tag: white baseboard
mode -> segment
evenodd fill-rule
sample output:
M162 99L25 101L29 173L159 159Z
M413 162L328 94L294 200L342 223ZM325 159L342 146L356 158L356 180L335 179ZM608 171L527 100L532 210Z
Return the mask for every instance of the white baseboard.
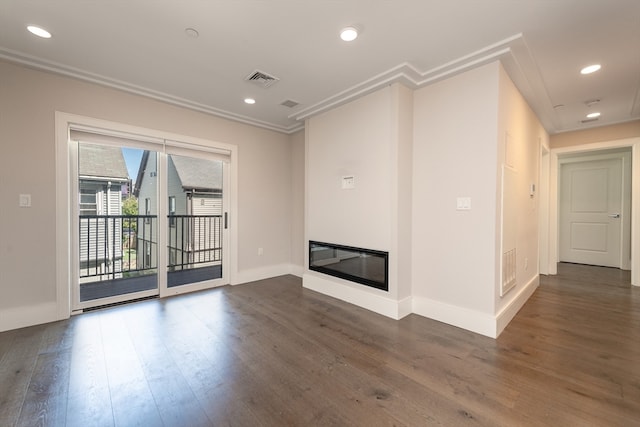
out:
M513 318L539 286L539 276L535 276L524 286L519 291L514 299L495 316L488 314L460 307L421 297L413 297L413 313L493 338L497 338Z
M539 286L539 276L535 276L517 293L516 297L495 316L490 315L418 296L407 297L399 301L362 289L358 289L347 283L341 283L304 272L302 267L290 264L281 264L262 268L243 271L237 274L234 285L290 274L302 277L304 287L350 303L394 319L399 319L409 314L413 313L493 338L497 337L506 327ZM0 332L61 320L57 304L53 302L0 310Z
M492 315L452 305L422 297L413 296L413 313L435 320L493 338L496 338L496 323L495 319Z
M408 315L413 313L413 297L409 296L397 302L398 308L398 315L397 319L400 319Z
M525 286L520 289L515 298L500 311L496 316L496 337L499 336L506 327L539 286L540 280L540 276L536 274Z
M29 306L25 306L0 310L0 332L51 322L61 320L58 315L58 305L54 302L48 302Z
M298 277L302 278L304 274L304 267L301 265L291 265L291 269L290 274L294 275Z
M235 276L232 280L231 285L237 285L241 284L289 274L296 274L298 267L292 264L280 264L242 271L237 272Z
M323 278L310 273L303 274L303 287L313 290L318 292L350 303L396 320L408 314L407 307L410 303L410 298L399 301L362 289L358 289L348 282L338 283L339 279L335 281Z

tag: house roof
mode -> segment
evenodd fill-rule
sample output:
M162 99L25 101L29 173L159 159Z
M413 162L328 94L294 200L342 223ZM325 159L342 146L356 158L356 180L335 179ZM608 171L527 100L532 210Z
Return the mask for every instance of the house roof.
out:
M169 158L170 164L173 164L177 173L180 183L181 188L185 191L194 190L209 192L216 192L222 190L222 162L214 161L206 159L171 155ZM149 151L145 150L142 157L137 177L135 182L134 195L139 196L140 189L145 177L146 166L149 160Z
M122 150L118 147L80 143L78 153L78 167L80 177L90 177L111 178L117 180L128 180L129 178L127 169Z
M174 165L180 179L181 185L184 190L189 190L191 189L209 191L218 190L222 190L222 162L205 159L171 155L170 160Z

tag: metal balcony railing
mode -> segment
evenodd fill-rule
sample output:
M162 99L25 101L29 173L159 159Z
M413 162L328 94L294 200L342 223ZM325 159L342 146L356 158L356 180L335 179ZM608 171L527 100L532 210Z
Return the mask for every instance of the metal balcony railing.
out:
M123 215L79 215L79 261L81 282L108 280L144 275L157 272L157 216L150 215L127 216ZM168 220L168 271L177 271L217 264L222 261L222 215L169 215Z
M178 271L218 263L222 261L222 240L223 224L221 215L170 215L168 219L169 225L168 242L169 256L168 271Z
M142 275L157 268L155 257L146 256L156 252L157 218L152 215L126 216L121 215L79 215L79 250L80 278L93 278L93 280L105 280Z

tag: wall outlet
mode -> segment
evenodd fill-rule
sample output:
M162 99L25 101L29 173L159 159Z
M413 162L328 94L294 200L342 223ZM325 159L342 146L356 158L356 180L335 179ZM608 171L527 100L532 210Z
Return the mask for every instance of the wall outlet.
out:
M528 258L525 258L524 261L524 269L527 270L528 268Z
M263 248L261 247L259 248L258 248L257 252L259 256L262 256L264 252Z

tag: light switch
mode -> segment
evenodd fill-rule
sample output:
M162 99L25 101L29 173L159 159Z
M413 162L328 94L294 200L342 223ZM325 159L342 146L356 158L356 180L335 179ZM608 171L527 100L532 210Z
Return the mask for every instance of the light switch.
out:
M471 198L469 197L458 197L456 203L457 201L456 208L458 210L470 210L471 208Z
M31 195L29 194L20 194L19 197L19 207L31 207Z

